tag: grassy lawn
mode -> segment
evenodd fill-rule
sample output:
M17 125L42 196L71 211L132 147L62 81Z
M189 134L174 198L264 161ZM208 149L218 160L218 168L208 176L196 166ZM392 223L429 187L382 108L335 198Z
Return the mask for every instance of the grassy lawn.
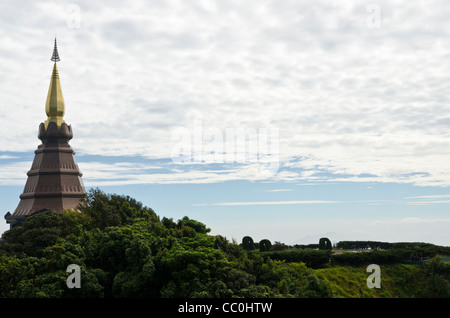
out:
M426 281L423 270L419 266L399 264L393 265L384 265L380 266L381 270L381 288L369 288L366 283L368 277L371 273L366 272L366 266L334 266L327 268L318 269L314 270L317 276L328 281L333 293L333 297L340 298L357 298L361 297L366 298L405 298L417 296L422 286Z

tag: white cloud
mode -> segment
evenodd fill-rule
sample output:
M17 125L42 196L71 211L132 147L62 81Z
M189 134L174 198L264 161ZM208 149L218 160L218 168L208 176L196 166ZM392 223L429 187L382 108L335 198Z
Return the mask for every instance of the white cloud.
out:
M446 198L450 198L450 194L439 194L437 195L430 195L416 196L406 197L406 199L429 199Z
M400 220L399 219L399 223L412 223L416 224L423 223L434 223L444 221L444 222L447 221L447 222L450 220L442 219L424 219L416 217L407 217L409 218L404 218Z
M438 195L430 195L416 196L406 197L407 201L406 201L408 205L424 205L445 204L449 204L450 202L450 195L448 194L440 194ZM415 201L408 201L411 199L415 199ZM443 199L444 200L439 200L439 199Z
M27 177L26 173L31 168L31 162L15 162L13 163L9 163L0 165L0 185L24 185Z
M311 200L305 200L301 201L268 201L246 202L226 202L216 203L212 205L219 206L236 206L255 205L287 205L308 204L328 204L339 203L339 201L325 201L315 200L317 201Z
M422 201L408 202L409 205L422 205L439 204L450 204L450 200L436 200L432 201Z
M61 59L59 69L67 109L65 118L74 128L73 148L80 154L135 155L168 159L175 144L170 133L177 127L191 127L194 120L201 118L207 126L223 129L229 127L278 128L280 132L280 162L286 169L268 177L276 180L405 182L423 186L449 186L450 134L448 128L450 111L448 91L450 60L448 7L444 1L379 1L381 28L368 28L367 2L289 1L250 0L246 1L170 1L76 2L80 9L80 28L69 28L67 21L72 17L67 4L56 4L51 1L17 3L9 0L0 14L0 35L3 43L0 56L1 106L0 151L33 151L37 145L36 132L39 123L45 119L44 106L51 69L50 58L54 33L58 38ZM124 183L163 182L171 178L183 182L184 178L200 181L252 177L251 170L232 167L228 174L189 170L176 176L122 174ZM103 177L105 185L114 182L107 174L123 172L116 170L95 172L87 166L86 179Z
M195 164L184 167L173 163L159 164L134 163L126 162L119 162L111 164L95 162L79 162L79 166L83 173L83 179L86 186L105 186L118 185L141 184L160 184L183 183L209 183L241 180L260 181L266 181L271 172L266 170L264 165L256 164L246 164L234 165L230 168L215 168L208 166L201 169L195 169Z

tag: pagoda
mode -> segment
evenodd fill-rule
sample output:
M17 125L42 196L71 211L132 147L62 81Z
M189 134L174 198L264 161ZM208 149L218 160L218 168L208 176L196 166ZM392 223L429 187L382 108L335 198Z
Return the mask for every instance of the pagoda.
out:
M65 111L65 106L56 62L60 61L55 37L54 49L51 59L54 63L45 108L48 119L39 125L38 137L42 142L35 151L35 156L31 168L27 173L28 177L18 205L13 214L9 212L4 216L11 228L24 222L28 216L44 211L52 211L62 214L65 209L76 209L86 193L82 179L82 175L75 160L75 153L69 144L73 134L71 126L66 124L63 118Z

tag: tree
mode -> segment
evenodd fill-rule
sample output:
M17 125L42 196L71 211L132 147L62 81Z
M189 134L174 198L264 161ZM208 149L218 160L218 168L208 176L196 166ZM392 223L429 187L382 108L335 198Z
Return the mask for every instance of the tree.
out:
M5 232L3 236L5 241L1 248L11 253L20 254L28 256L34 256L41 257L43 249L56 243L62 232L62 221L60 215L54 212L48 211L44 211L28 217L23 226L17 226Z
M124 271L122 271L115 275L112 288L113 295L117 297L140 297L145 295L152 297L156 296L152 291L153 275L155 271L155 267L153 261L149 244L146 240L132 240L129 247L125 251L125 255L127 259L127 265Z
M184 217L178 221L178 227L181 228L182 226L186 226L191 228L195 230L197 233L201 233L205 234L210 232L210 229L206 227L206 225L200 222L189 218L189 217L186 216Z
M105 193L97 189L91 191L78 211L66 211L61 215L47 210L26 219L23 226L19 226L5 232L3 236L4 242L0 246L0 297L214 297L320 297L324 295L322 285L323 281L316 279L313 272L304 272L308 265L294 266L275 261L265 255L271 247L270 240L262 240L256 244L251 237L244 237L242 245L218 235L209 235L210 229L204 224L187 216L175 222L167 218L160 219L153 211L130 197ZM81 276L81 288L69 288L65 282L69 274L65 271L70 264L79 265Z

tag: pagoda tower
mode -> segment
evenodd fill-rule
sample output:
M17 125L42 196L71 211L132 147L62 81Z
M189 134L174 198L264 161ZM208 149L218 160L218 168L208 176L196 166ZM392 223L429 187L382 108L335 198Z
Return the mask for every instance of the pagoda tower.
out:
M71 125L66 124L63 118L65 111L65 106L56 62L60 61L55 38L53 55L51 59L54 63L45 108L48 119L39 125L38 137L42 142L35 151L35 156L31 168L27 173L28 177L18 205L13 214L8 212L5 217L11 228L16 225L24 224L25 218L33 214L44 211L52 211L62 214L65 209L76 209L86 192L82 180L82 176L74 157L75 153L69 144L73 136Z

